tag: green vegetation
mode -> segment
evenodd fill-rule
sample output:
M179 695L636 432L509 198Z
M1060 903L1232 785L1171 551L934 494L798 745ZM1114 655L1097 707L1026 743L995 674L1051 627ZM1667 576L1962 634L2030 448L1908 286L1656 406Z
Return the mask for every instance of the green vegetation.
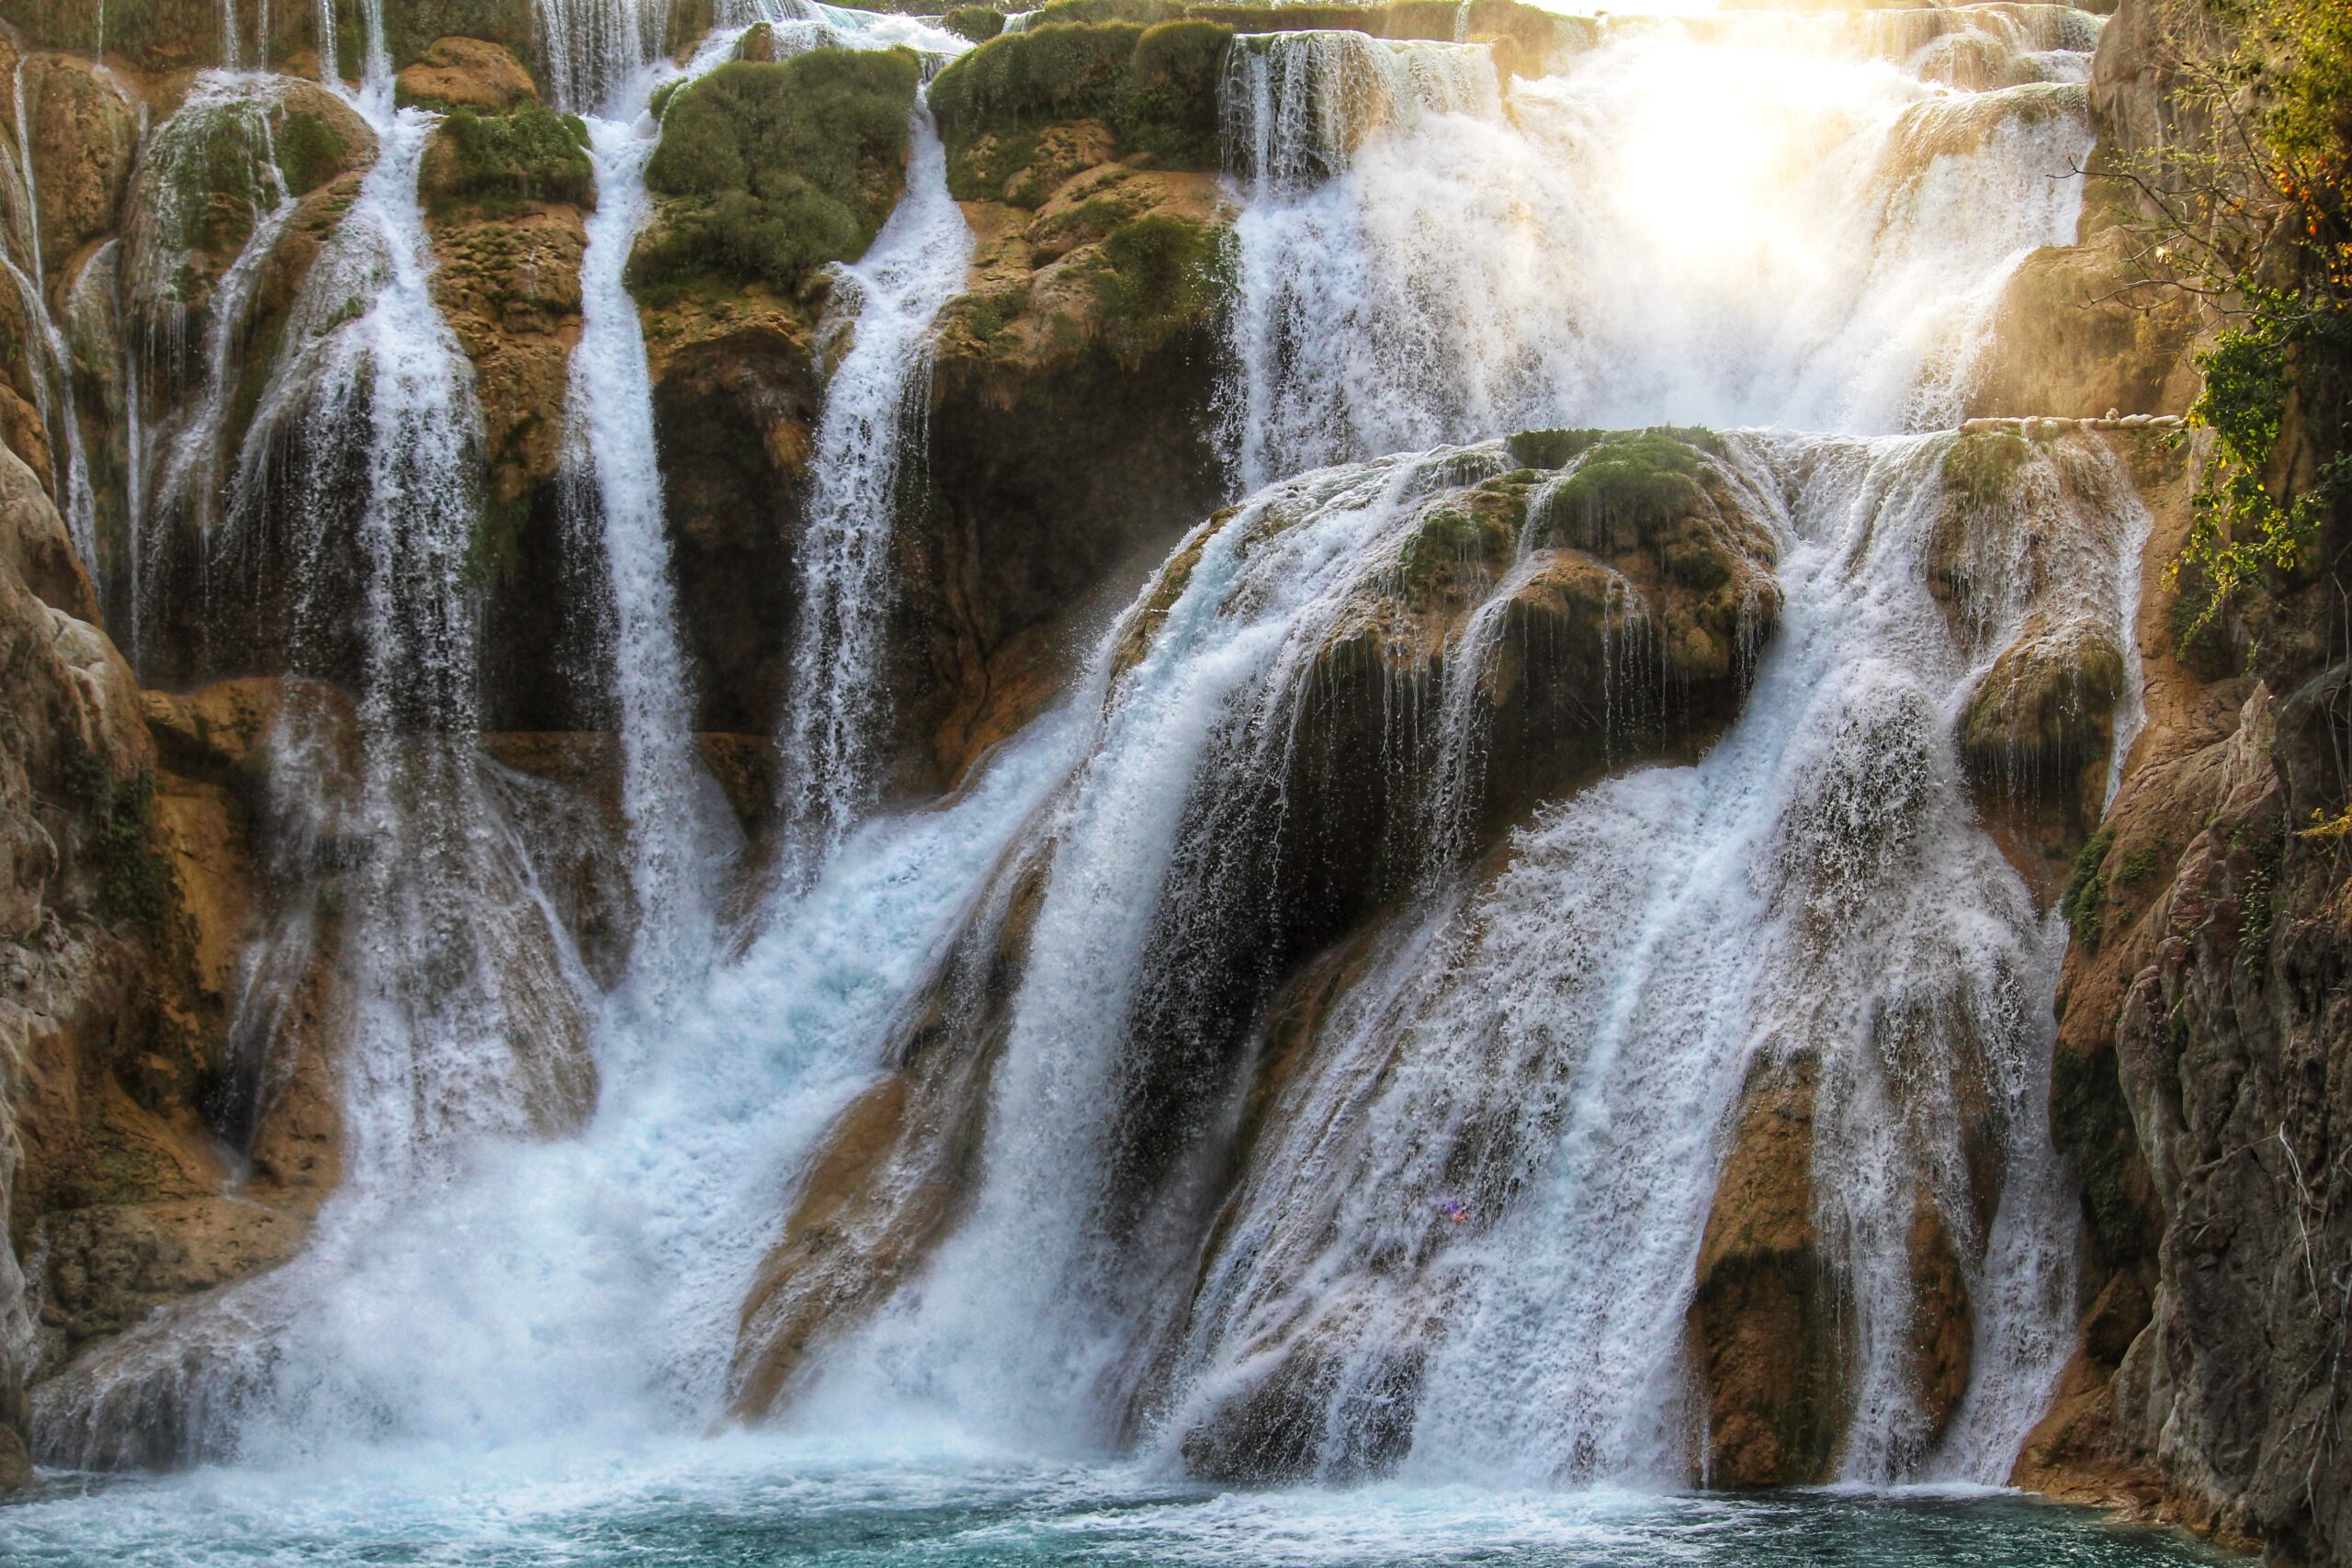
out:
M934 83L931 97L950 157L950 184L959 200L1000 197L1036 153L1036 131L1052 124L1093 118L1110 125L1119 154L1173 168L1214 168L1217 161L1216 88L1230 29L1209 21L1180 20L1147 27L1128 22L1053 27L1001 36L957 60Z
M2114 829L2104 825L2090 835L2075 858L2067 885L2060 898L2060 912L2068 923L2076 942L2087 951L2097 951L2104 932L2105 907L2109 898L2109 881L2103 864L2114 842Z
M341 168L350 150L345 140L323 117L311 112L297 110L282 114L276 127L274 138L278 166L288 191L299 196L315 189Z
M976 43L985 42L1000 35L1003 30L1005 19L1002 12L983 6L958 6L948 10L941 19L946 28Z
M2184 653L2212 651L2223 614L2297 584L2313 567L2322 533L2352 491L2352 12L2338 0L2208 0L2229 51L2191 64L2191 82L2217 130L2210 144L2166 152L2143 182L2162 206L2154 254L2173 265L2186 287L2222 304L2233 320L2199 360L2206 384L2189 411L2189 427L2211 432L2211 459L2200 477L2190 537L2166 574L2180 594L2173 629Z
M665 107L662 141L646 171L650 188L672 199L659 231L640 246L631 264L630 282L640 288L675 288L703 276L763 281L782 289L797 288L810 269L863 254L896 201L901 182L908 119L919 77L919 62L910 51L865 51L827 50L773 63L738 62L722 67L672 99Z
M1611 434L1598 429L1550 429L1518 433L1506 438L1506 448L1513 461L1531 468L1559 469Z
M2276 831L2257 835L2243 825L2233 831L2232 845L2248 852L2254 863L2241 882L2239 896L2242 920L2239 934L2241 949L2256 976L2267 975L2274 910L2275 884L2283 860L2285 836L2282 823Z
M2002 430L1961 435L1947 450L1939 470L1944 495L1976 511L1998 505L2009 497L2018 475L2033 456L2033 446L2017 432Z
M1400 553L1397 567L1408 594L1422 594L1450 570L1469 564L1489 567L1510 549L1525 515L1524 485L1506 479L1487 481L1458 500L1440 504L1428 511Z
M492 215L509 212L530 201L542 201L590 205L594 197L594 170L587 156L585 126L575 117L557 114L537 104L524 104L507 115L489 116L460 108L447 115L436 133L421 182L430 209L437 216L463 207Z
M483 40L505 47L521 61L537 55L537 33L533 0L398 0L382 7L386 43L395 70L414 62L436 39L454 36ZM356 0L337 0L335 45L342 72L356 76L365 48L365 17Z
M1231 231L1168 213L1149 213L1113 229L1102 244L1107 268L1094 277L1102 329L1108 346L1122 364L1132 369L1180 332L1220 311L1233 287L1235 261Z
M2133 886L2156 874L2160 861L2160 845L2152 842L2141 846L2124 856L2110 878L2115 886Z
M1584 544L1624 526L1639 534L1651 534L1683 517L1704 510L1708 502L1702 480L1710 471L1709 458L1721 451L1719 440L1706 430L1661 427L1642 431L1602 434L1585 447L1581 460L1568 477L1548 493L1537 532L1537 544Z
M83 751L66 762L66 782L76 801L88 808L96 827L92 844L99 874L97 914L104 922L153 931L161 926L165 906L166 869L151 844L154 820L154 780L152 771L142 768L128 781L116 781L97 756Z
M2191 535L2168 569L2168 580L2179 590L2175 627L2177 641L2186 650L2233 599L2261 586L2267 574L2292 575L2314 548L2326 513L2352 484L2352 459L2340 453L2299 485L2278 472L2277 457L2301 348L2324 333L2339 339L2337 353L2352 344L2352 315L2314 315L2282 291L2249 285L2242 291L2249 308L2243 324L2226 331L2198 360L2205 383L2188 412L2188 424L2212 431L2212 453L2196 491Z

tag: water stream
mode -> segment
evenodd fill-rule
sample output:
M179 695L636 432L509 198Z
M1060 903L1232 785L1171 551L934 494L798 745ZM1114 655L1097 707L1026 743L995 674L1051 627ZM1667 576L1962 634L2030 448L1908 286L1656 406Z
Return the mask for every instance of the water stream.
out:
M754 21L779 47L967 47L925 23L783 0L736 0L685 66L672 64L668 0L537 0L549 98L585 118L596 182L565 413L570 544L595 559L634 941L620 989L599 988L550 888L536 782L479 750L481 424L469 363L435 307L417 176L435 117L395 107L377 0L355 107L382 146L304 287L241 451L221 450L236 333L293 205L271 164L184 379L133 445L134 515L196 515L231 543L290 516L296 670L328 674L356 648L356 707L298 699L278 723L271 785L311 880L248 959L242 1071L259 1082L299 1048L278 1005L304 976L335 976L345 1171L293 1262L143 1322L38 1390L40 1459L63 1467L221 1461L187 1477L62 1488L0 1519L27 1561L81 1564L172 1543L187 1561L677 1561L976 1562L1779 1562L1840 1530L1900 1560L2026 1560L2063 1535L2082 1562L2173 1563L2186 1550L1981 1498L1660 1499L1707 1477L1690 1314L1716 1188L1759 1082L1805 1086L1812 1215L1848 1317L1840 1479L1865 1487L1998 1485L2072 1344L2075 1202L2048 1139L2049 1007L2064 936L1985 830L1954 732L2000 651L2053 616L2131 644L2144 512L2098 435L2029 442L2030 508L1960 510L1944 471L1993 303L2024 253L2073 236L2093 21L2057 8L1601 23L1536 76L1500 81L1485 44L1322 33L1241 37L1226 57L1223 115L1238 253L1222 436L1238 504L1195 527L1042 716L945 800L902 807L885 771L899 530L923 487L933 333L976 252L926 97L912 106L903 196L868 252L832 278L778 749L793 863L731 952L713 939L722 869L671 566L650 355L624 271L652 211L653 90L724 62ZM1544 463L1510 540L1458 574L1447 619L1419 602L1430 530L1524 468L1511 431L1711 423L1702 466L1753 580L1711 715L1669 657L1665 580L1600 561L1583 771L1495 829L1495 716L1527 670L1526 606L1575 569L1552 505L1586 455ZM880 1267L870 1300L822 1325L766 1431L708 1436L741 1393L746 1303L850 1105L970 1050L972 1095L937 1113L944 1164L876 1197L887 1207L952 1181L961 1204ZM1915 1344L1922 1226L1944 1239L1973 1314L1965 1393L1931 1409ZM1955 519L1973 547L2039 551L1953 619L1929 570ZM266 78L209 72L148 152L269 102ZM1350 795L1319 769L1367 626L1400 639L1343 739ZM1308 852L1354 811L1374 851L1343 878ZM120 297L136 321L170 248L132 237ZM1219 1493L1182 1473L1365 1489ZM149 612L133 536L130 638Z

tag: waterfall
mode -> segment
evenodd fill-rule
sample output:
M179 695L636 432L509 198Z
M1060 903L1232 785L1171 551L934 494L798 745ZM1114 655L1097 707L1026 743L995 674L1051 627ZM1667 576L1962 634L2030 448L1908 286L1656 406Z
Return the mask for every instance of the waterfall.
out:
M795 565L800 583L784 726L789 810L806 842L836 842L880 786L876 754L886 694L885 645L894 597L890 560L910 477L918 480L928 413L932 325L940 310L963 286L975 242L947 187L945 156L923 92L920 88L910 119L905 194L863 260L839 269L827 331L851 334L829 381L818 425L805 522Z
M572 358L567 412L570 526L593 541L606 572L610 671L622 761L622 805L638 922L630 970L659 998L684 982L707 942L709 909L694 829L700 766L693 752L694 703L679 634L655 439L651 376L637 308L624 280L628 259L650 210L643 170L658 141L643 118L648 79L640 73L612 116L588 121L598 197L582 265L582 327Z
M2037 456L2067 503L2034 523L2057 563L2004 586L1982 639L1956 638L1928 586L1951 434L1864 439L1747 434L1726 447L1735 492L1770 519L1787 608L1744 712L1698 763L1638 767L1555 803L1512 836L1499 871L1459 864L1341 961L1335 992L1267 1090L1250 1088L1275 1046L1204 1048L1173 1025L1223 981L1214 951L1265 942L1236 857L1262 863L1298 826L1245 803L1295 797L1291 769L1316 726L1332 723L1331 657L1451 493L1510 466L1494 447L1378 460L1285 481L1193 535L1106 652L1111 699L1040 834L1049 863L989 1097L984 1161L971 1213L914 1281L820 1372L806 1419L936 1410L991 1440L1057 1450L1115 1443L1126 1399L1142 1399L1155 1444L1209 1472L1344 1478L1383 1469L1433 1482L1684 1483L1698 1472L1685 1324L1701 1243L1743 1087L1762 1066L1813 1077L1817 1224L1844 1287L1857 1353L1842 1474L1871 1483L1933 1476L1998 1482L2069 1350L2074 1222L2046 1123L2051 993L2064 938L1979 823L1953 737L1955 714L2002 647L2036 615L2086 615L2128 636L2118 572L2146 527L2114 459L2090 437ZM1921 1204L1949 1231L1977 1314L1972 1392L1935 1431L1912 1374L1910 1234ZM1183 1061L1184 1114L1151 1134L1186 1148L1140 1164L1126 1112L1170 1061ZM1961 1104L1988 1103L1998 1210L1980 1223ZM1655 654L1630 607L1604 639L1634 682ZM1523 563L1500 577L1453 651L1476 668L1493 606L1525 581ZM1239 1165L1233 1195L1206 1212L1193 1183L1229 1157ZM1440 750L1481 743L1457 704L1442 704ZM1269 1092L1254 1141L1234 1150L1240 1100Z
M38 186L27 106L25 72L30 55L19 54L13 75L13 94L22 200L15 214L27 264L21 268L14 259L6 259L33 336L28 354L37 345L46 355L50 375L44 376L37 360L32 366L40 409L54 453L62 432L66 457L66 471L56 487L60 508L74 547L88 570L97 570L96 498L89 473L75 395L71 350L49 307L47 276L40 230Z
M546 77L551 97L561 107L583 113L608 104L635 74L663 53L670 28L672 0L533 0Z
M579 1124L595 1099L581 1005L587 981L496 798L475 745L478 606L466 565L480 516L481 423L469 365L434 304L417 173L436 117L393 107L379 16L370 7L369 74L349 99L378 134L380 154L306 278L242 454L228 507L233 535L280 526L298 578L293 656L300 672L348 640L357 647L356 714L348 743L330 705L301 690L291 694L272 742L272 787L282 798L329 803L341 884L334 921L297 922L295 930L330 942L342 1029L334 1052L343 1096L343 1179L296 1265L247 1281L188 1322L153 1321L79 1378L45 1384L42 1429L46 1450L76 1459L236 1451L260 1422L339 1432L368 1418L338 1358L304 1356L305 1335L328 1332L353 1300L337 1292L384 1223L454 1177L485 1145ZM309 957L264 952L254 962L306 967Z
M301 986L330 987L345 1171L292 1262L169 1308L79 1357L36 1393L45 1462L301 1461L369 1444L465 1455L681 1438L739 1412L756 1290L837 1147L854 1109L961 1050L970 1101L938 1108L941 1168L871 1179L876 1204L953 1199L830 1320L782 1405L800 1428L1144 1461L1215 1478L1685 1487L1708 1476L1693 1328L1705 1244L1758 1083L1802 1087L1808 1213L1840 1312L1840 1481L2000 1481L2072 1346L2077 1220L2048 1131L2052 997L2064 939L1988 830L1956 732L2003 650L2052 627L2093 627L2124 653L2109 789L2140 717L2132 619L2148 519L2097 434L2020 434L2026 500L1962 502L1945 479L1990 310L2025 253L2072 237L2096 19L2053 6L1604 22L1547 77L1502 81L1463 3L1447 42L1283 31L1233 40L1220 105L1239 264L1220 433L1240 502L1193 529L1089 657L1065 701L1005 741L950 798L896 810L888 751L897 553L923 498L933 332L976 255L925 91L910 107L904 195L864 258L837 268L817 336L827 379L807 487L780 750L790 872L737 951L715 953L712 835L656 445L654 378L625 268L652 214L653 89L718 66L762 21L778 47L966 47L926 23L788 0L726 0L690 65L669 63L670 0L535 0L549 99L584 117L595 181L564 414L564 543L594 560L636 945L616 991L591 979L541 863L576 800L481 753L481 422L468 359L435 308L418 177L436 117L395 106L380 0L367 0L363 80L345 96L380 148L301 288L241 446L225 434L264 265L297 213L268 142L272 79L207 71L145 152L141 189L225 135L252 164L251 229L198 313L169 284L188 254L168 199L145 199L114 261L130 412L128 643L148 654L174 529L192 527L291 581L293 682L269 748L267 878L286 895L246 954L227 1078L248 1113L291 1067ZM1599 424L1725 426L1641 432L1702 499L1695 568L1580 486L1610 458ZM1921 1392L1919 1235L1946 1248L1973 1324L1965 1392L1939 1405ZM12 218L33 235L27 307L47 322L28 151ZM1988 563L1955 608L1936 574L1954 534ZM52 330L76 496L86 497L67 358Z
M208 71L198 76L182 106L157 130L143 153L131 203L119 286L129 445L119 626L133 668L146 668L166 596L175 590L169 574L175 537L193 530L198 562L217 524L229 462L226 428L237 372L236 357L266 264L298 207L278 164L268 113L280 100L280 78ZM199 308L186 298L184 278L192 263L212 162L224 145L236 148L242 181L251 196L244 239L201 303L202 331L190 386L190 328ZM143 397L155 397L163 412L150 421Z
M1230 52L1223 102L1227 163L1243 199L1225 442L1242 491L1314 465L1547 424L1758 423L1877 432L1952 423L2000 288L2027 252L2072 240L2090 131L2083 87L2039 82L1966 95L1896 69L1804 22L1736 50L1713 46L1693 25L1614 26L1600 44L1563 57L1554 75L1512 83L1503 114L1480 46L1385 43L1341 32L1242 38Z

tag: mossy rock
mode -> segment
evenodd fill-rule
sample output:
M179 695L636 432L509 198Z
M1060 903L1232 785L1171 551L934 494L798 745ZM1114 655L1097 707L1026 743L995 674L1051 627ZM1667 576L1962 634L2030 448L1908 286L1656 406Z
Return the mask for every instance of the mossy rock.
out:
M1112 230L1101 244L1106 269L1095 275L1095 288L1102 338L1122 365L1134 368L1178 334L1221 313L1233 292L1237 260L1230 228L1159 211L1135 218Z
M1965 434L1954 441L1946 453L1939 470L1947 502L1979 509L2001 504L2012 492L2019 474L2034 456L2034 446L2021 434L2006 429Z
M1005 23L1004 13L990 7L978 6L958 6L948 10L942 18L944 27L975 43L986 42L1002 33Z
M51 49L96 55L102 37L107 63L159 73L222 64L221 0L0 0L0 19L17 29L28 49ZM250 64L257 54L275 63L313 44L315 8L308 5L277 4L267 7L268 39L255 37L264 12L256 0L235 0L243 57Z
M432 215L444 218L463 209L488 215L510 212L532 202L566 203L582 207L594 205L594 179L583 122L531 102L506 115L481 115L464 108L452 111L437 129L420 176L420 190Z
M1128 22L1062 26L1001 36L957 60L933 84L932 100L950 158L950 186L959 199L996 199L1020 179L1046 127L1099 120L1113 131L1114 155L1168 169L1215 169L1218 161L1217 87L1231 28L1204 20L1174 20L1148 26Z
M385 43L395 72L423 60L435 40L451 37L476 39L503 47L520 61L536 60L538 55L538 34L534 0L395 0L384 6ZM336 0L335 53L338 69L348 77L359 75L365 51L365 20L357 0Z
M886 220L901 190L910 113L920 77L920 61L910 50L883 51L817 50L780 62L733 62L671 97L662 107L663 137L646 171L649 187L665 199L661 222L631 259L630 282L640 289L675 289L701 281L762 281L782 289L796 289L813 268L861 256Z
M1707 482L1714 477L1713 459L1721 456L1720 441L1706 430L1662 428L1600 435L1583 447L1572 473L1544 497L1535 542L1539 545L1565 544L1608 552L1661 534L1680 519L1706 512L1710 505Z

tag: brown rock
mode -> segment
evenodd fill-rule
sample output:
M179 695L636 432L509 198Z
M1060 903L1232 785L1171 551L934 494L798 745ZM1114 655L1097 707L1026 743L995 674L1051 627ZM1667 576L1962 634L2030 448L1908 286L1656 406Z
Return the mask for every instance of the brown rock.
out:
M60 1337L66 1355L94 1339L121 1332L169 1302L244 1277L283 1260L298 1248L308 1226L300 1215L243 1198L197 1197L145 1204L68 1210L45 1215L38 1230L44 1263L41 1316L42 1326Z
M396 83L397 102L445 111L462 107L488 114L504 114L523 103L537 103L538 95L530 74L509 50L496 43L463 37L444 37L427 46L421 59L399 72Z
M1814 1073L1809 1062L1761 1066L1750 1077L1702 1238L1690 1324L1709 1422L1708 1485L1738 1487L1819 1483L1829 1478L1848 1417L1842 1386L1851 1350L1840 1331L1835 1284L1813 1223L1812 1177Z
M81 245L115 229L121 200L138 149L138 109L107 74L89 62L68 56L39 53L25 61L21 74L24 103L18 108L29 131L43 265L54 274Z

